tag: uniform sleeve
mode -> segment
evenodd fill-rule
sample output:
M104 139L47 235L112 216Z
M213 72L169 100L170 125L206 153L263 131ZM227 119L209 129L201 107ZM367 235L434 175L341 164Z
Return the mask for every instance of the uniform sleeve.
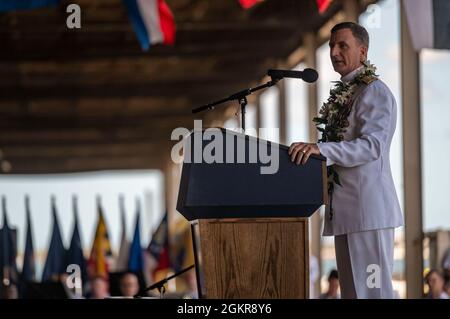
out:
M357 122L356 127L358 137L350 141L318 143L321 154L327 158L327 165L331 165L335 164L345 167L353 167L365 164L379 158L387 145L389 137L391 118L396 107L394 98L388 88L377 80L368 85L356 102L357 104L355 117Z

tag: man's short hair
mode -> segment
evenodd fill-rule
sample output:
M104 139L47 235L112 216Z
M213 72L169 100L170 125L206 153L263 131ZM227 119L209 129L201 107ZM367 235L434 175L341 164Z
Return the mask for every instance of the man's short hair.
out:
M428 285L429 283L430 277L434 274L436 274L441 278L444 280L444 276L443 276L442 272L437 269L430 269L426 275L425 277L425 281Z
M328 282L329 281L333 279L339 279L338 272L336 269L332 269L329 274L328 278Z
M352 22L341 22L343 23L336 24L331 30L332 34L337 31L343 29L350 29L354 37L359 40L361 44L362 44L368 48L369 46L369 35L366 29L362 26L356 23Z
M95 275L91 278L91 282L93 282L99 280L103 281L108 283L109 282L108 278L104 277L106 276L99 275Z
M121 284L125 278L130 276L136 278L138 280L139 280L137 275L136 274L136 273L129 271L127 271L123 273L120 278L120 279Z

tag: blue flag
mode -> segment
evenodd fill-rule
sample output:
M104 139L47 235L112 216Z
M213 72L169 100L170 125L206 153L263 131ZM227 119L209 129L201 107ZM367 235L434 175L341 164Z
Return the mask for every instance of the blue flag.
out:
M52 204L53 226L52 234L47 256L42 277L42 282L54 280L59 279L59 275L64 273L66 264L65 260L66 252L63 243L57 216L55 201L55 197L52 197Z
M0 231L0 273L3 284L9 285L10 283L14 283L17 279L17 273L16 258L17 254L16 229L10 228L8 221L6 207L6 200L4 196L2 198L2 203L3 223L2 228Z
M29 197L27 196L25 197L26 219L27 226L26 233L26 238L24 254L24 258L22 272L22 280L29 282L35 280L35 269L34 248L32 235L31 220L29 202Z
M0 3L0 12L4 12L18 10L22 10L31 9L48 6L55 5L59 4L61 0L1 0Z
M137 201L137 211L136 224L132 243L130 247L129 257L128 264L128 270L134 272L143 271L143 257L141 244L140 237L140 203L141 202Z
M73 233L69 249L67 255L67 265L74 264L78 265L81 271L82 283L85 284L88 278L87 275L87 265L86 260L84 256L82 246L78 223L78 216L77 199L74 195L73 200L74 226Z

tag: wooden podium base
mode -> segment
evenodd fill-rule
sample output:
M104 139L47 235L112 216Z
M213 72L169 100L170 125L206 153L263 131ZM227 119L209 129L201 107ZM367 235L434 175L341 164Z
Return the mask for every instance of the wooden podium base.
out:
M308 218L243 218L241 219L203 219L192 222L192 226L197 276L199 280L199 290L201 298L222 298L227 299L250 298L309 298L309 261Z

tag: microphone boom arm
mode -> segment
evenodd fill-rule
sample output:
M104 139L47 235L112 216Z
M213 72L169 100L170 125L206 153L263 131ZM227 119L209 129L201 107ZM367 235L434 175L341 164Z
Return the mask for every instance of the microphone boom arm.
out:
M286 77L303 79L305 82L312 83L316 81L318 77L317 71L312 69L307 68L303 71L283 70L269 69L268 74L272 79L266 83L253 88L246 89L235 93L225 98L207 104L196 108L192 109L192 113L198 113L207 110L213 110L216 106L224 103L230 101L236 100L239 102L241 109L241 127L245 133L245 108L247 104L247 99L246 97L256 91L270 87L275 85L277 82Z
M213 110L216 106L224 103L230 101L238 100L241 107L241 120L242 128L245 132L245 108L247 104L247 100L246 97L256 91L270 87L275 85L280 79L272 79L266 83L253 88L246 89L232 94L226 98L221 99L193 109L191 113L198 113L207 110Z
M148 287L144 290L144 293L151 290L156 289L161 293L162 289L164 292L164 285L170 280L184 273L193 268L194 268L195 265L194 264L176 273L157 282ZM138 294L133 297L136 298L142 297L140 296L142 295Z

